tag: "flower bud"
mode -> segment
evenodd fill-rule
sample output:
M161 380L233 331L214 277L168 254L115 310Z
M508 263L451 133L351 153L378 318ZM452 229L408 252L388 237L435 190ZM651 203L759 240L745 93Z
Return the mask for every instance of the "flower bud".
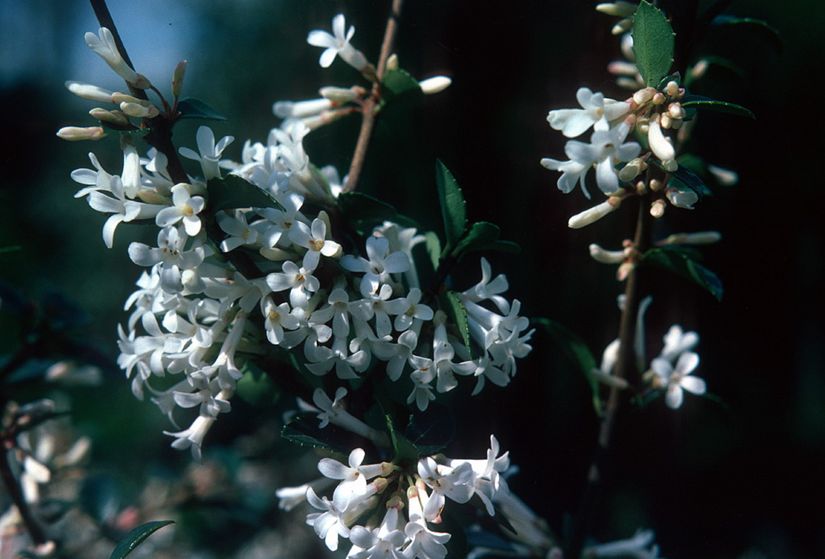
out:
M701 231L703 232L687 233L682 233L672 234L657 243L659 245L685 244L694 245L698 245L713 244L721 240L721 234L716 231Z
M632 26L632 20L628 18L621 20L613 26L611 30L611 34L616 35L620 35L630 30Z
M661 190L663 185L661 180L655 179L651 179L650 182L650 190L654 192Z
M129 126L129 121L125 114L118 110L111 111L100 108L94 108L89 111L89 113L92 117L98 120L117 126Z
M112 92L103 88L94 85L73 81L66 81L65 84L66 88L72 93L84 99L101 102L111 103Z
M689 74L692 79L698 79L704 76L709 66L709 62L705 59L701 59L689 69Z
M362 94L363 89L358 87L346 88L328 86L320 88L319 95L337 105L344 104L354 100Z
M679 102L672 102L668 107L668 114L671 118L676 119L680 119L684 118L685 114L684 110Z
M439 93L451 85L451 78L444 76L435 76L419 82L422 91L427 95Z
M664 95L660 92L656 92L651 101L655 105L660 105L664 103L666 99Z
M399 67L399 60L397 54L393 52L388 58L386 64L386 70L397 70Z
M620 180L625 181L631 181L637 177L642 170L642 165L643 163L641 159L635 158L629 162L618 172L618 176Z
M333 107L333 102L327 98L323 97L321 98L295 102L287 101L279 101L273 104L273 113L280 118L303 118L316 115L324 111Z
M628 18L632 16L637 8L637 5L629 2L620 0L615 2L603 3L598 4L595 8L598 11L607 15L617 17Z
M664 136L661 130L660 123L656 120L650 121L648 132L648 140L651 151L663 162L675 159L675 150L669 139Z
M707 164L707 169L722 186L732 186L738 183L738 174L734 171L711 164Z
M662 128L667 129L671 128L672 121L670 117L667 113L665 113L661 115L660 120L660 124Z
M667 188L665 194L668 200L673 205L685 209L693 209L693 205L698 201L698 196L693 190L687 190L681 191L675 188Z
M621 282L626 280L629 275L635 267L635 263L628 261L629 262L624 262L618 267L617 272L617 280Z
M159 116L159 110L153 105L145 106L147 105L123 101L120 104L120 110L127 115L136 118L153 118Z
M679 167L674 158L670 160L666 160L662 161L662 168L666 171L671 173L676 171Z
M675 81L672 80L667 83L665 87L665 91L668 96L673 97L677 96L679 91L679 84Z
M187 60L181 60L177 65L174 71L172 81L172 94L175 98L179 97L182 91L183 82L186 68L188 63Z
M657 199L651 204L650 211L650 215L657 219L661 218L664 214L665 209L666 205L665 201L662 199Z
M650 87L646 87L635 92L633 96L633 101L637 103L638 105L642 105L652 100L656 93L655 88Z
M589 244L589 252L591 257L598 262L606 264L621 264L625 259L625 250L617 251L608 251L604 249L597 244Z
M57 136L68 141L93 140L99 140L105 136L105 130L101 127L76 127L71 126L62 128L57 132Z
M624 77L620 77L616 79L616 84L620 87L624 89L634 90L640 85L635 78Z
M608 72L614 75L627 76L631 76L635 77L638 71L634 63L621 60L609 63L607 68ZM635 85L635 78L633 81Z
M616 210L621 203L621 199L617 197L611 197L606 201L584 211L571 217L568 222L568 227L574 229L582 228L597 221Z

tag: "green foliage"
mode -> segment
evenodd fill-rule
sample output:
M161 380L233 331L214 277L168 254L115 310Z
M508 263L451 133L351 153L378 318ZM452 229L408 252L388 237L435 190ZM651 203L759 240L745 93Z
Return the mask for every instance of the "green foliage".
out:
M462 340L465 345L472 354L473 348L470 337L468 318L466 309L460 298L460 295L454 291L448 291L445 295L443 299L449 315L453 322L457 327Z
M675 35L668 21L663 12L646 1L642 0L633 17L632 35L634 43L633 48L636 59L636 64L647 85L655 87L668 74L673 62Z
M209 210L213 213L222 210L240 208L275 208L283 210L282 206L271 195L260 188L235 175L228 175L222 178L215 178L208 181L207 186Z
M668 185L676 188L681 191L690 190L694 191L700 198L712 195L711 190L707 187L702 178L685 166L680 165L678 169L672 173Z
M456 258L461 258L467 253L475 251L494 250L517 253L521 250L518 244L511 241L500 240L500 228L491 222L474 222L465 235L457 245L453 252Z
M703 109L732 114L753 119L756 118L753 112L743 106L730 102L715 100L707 97L689 94L685 96L681 102L682 107L686 109Z
M177 107L179 114L178 119L197 119L206 120L225 121L226 117L221 114L215 109L199 99L191 98L183 98L178 101Z
M322 429L318 426L318 420L313 413L303 413L297 415L282 428L281 433L282 438L294 444L335 451L347 454L351 451L347 447L347 437L342 435L341 429L330 424Z
M696 261L695 251L685 251L681 247L670 246L651 249L644 253L640 261L640 265L650 265L665 269L693 282L706 290L718 300L721 301L723 294L723 287L721 281L715 273Z
M687 153L678 156L676 160L679 165L680 170L684 168L695 176L706 185L711 184L717 187L730 187L735 185L726 184L721 182L709 171L707 163L700 157L694 154Z
M753 18L728 15L718 15L711 22L711 27L722 28L738 28L750 30L761 35L780 53L783 49L783 44L779 31L764 20Z
M170 520L154 521L148 522L137 527L131 531L121 540L120 540L110 556L110 559L121 559L127 556L157 530L175 522Z
M429 256L434 270L438 268L439 263L442 253L441 244L438 235L434 232L430 231L425 234L425 244L427 253Z
M569 360L576 365L589 384L592 394L592 401L595 412L600 416L603 412L603 406L600 395L600 384L593 374L593 371L598 369L596 359L583 340L578 336L559 322L546 318L533 318L532 322L535 326L541 327L549 334L551 338Z
M455 418L449 408L432 401L425 412L417 412L409 415L408 423L405 432L406 437L413 443L418 450L419 454L424 456L434 454L444 449L452 440L455 434Z
M436 160L436 180L442 215L445 234L447 242L445 251L455 247L467 228L466 203L462 191L453 175L442 161Z
M385 99L391 100L395 97L406 94L412 94L423 95L418 82L405 70L398 68L397 69L389 70L385 72L382 82L382 90Z
M403 435L396 430L395 425L390 414L384 414L387 431L389 434L394 454L393 462L397 464L413 464L419 459L419 451L413 443Z

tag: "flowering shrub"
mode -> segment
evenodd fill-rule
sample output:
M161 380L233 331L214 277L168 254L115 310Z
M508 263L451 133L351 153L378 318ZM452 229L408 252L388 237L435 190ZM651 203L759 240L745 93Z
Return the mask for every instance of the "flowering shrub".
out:
M273 113L280 121L263 141L245 140L240 150L232 135L218 139L208 126L200 126L188 147L172 143L172 129L181 119L223 119L205 101L183 96L186 61L177 64L167 96L132 65L104 2L92 1L102 27L84 37L87 45L125 82L121 92L73 80L65 84L71 93L104 106L91 109L96 126L61 128L57 135L66 140L119 140L122 167L107 170L91 152L91 166L70 173L81 188L75 196L107 216L101 236L109 249L121 224L142 224L153 228L154 243L131 242L127 255L138 268L136 287L123 306L128 314L118 332L118 364L137 399L150 399L169 420L171 445L202 461L215 422L230 411L241 380L265 376L295 403L281 429L281 439L320 450L319 477L273 493L283 511L304 508L306 523L331 552L348 540L347 558L441 559L454 556L579 557L658 557L651 530L605 544L593 541L590 523L620 402L643 407L660 398L673 410L707 391L697 352L699 335L674 324L664 336L662 350L651 360L644 316L663 307L640 289L638 276L656 268L688 279L721 299L721 280L701 262L697 247L721 240L715 230L659 234L653 225L669 211L692 210L716 185L736 183L736 173L707 163L686 147L700 111L717 110L753 117L743 106L693 94L690 85L703 77L703 59L678 72L674 67L675 34L664 12L648 1L599 4L597 10L620 18L615 27L625 59L607 68L630 93L622 100L581 86L574 94L579 107L550 109L547 124L566 138L565 160L546 157L539 164L558 174L556 185L565 194L577 189L600 202L570 217L568 227L578 230L628 208L637 212L635 232L616 249L591 244L587 250L597 262L618 266L620 330L598 363L584 341L553 319L524 317L519 299L508 297L509 281L483 255L474 260L470 253L520 250L491 221L470 221L460 182L440 160L434 163L442 232L427 231L392 205L357 190L375 122L389 106L442 92L452 81L443 75L419 80L401 68L392 48L402 2L395 0L377 60L357 49L343 13L332 18L332 31L310 30L306 42L322 49L318 65L324 68L343 62L356 71L359 85L322 87L318 99L274 102ZM588 380L601 427L580 511L564 535L553 529L507 482L517 470L494 434L484 457L451 459L451 441L441 421L443 395L469 383L475 396L490 386L508 387L539 335L548 335ZM2 439L17 451L5 477L23 488L15 503L39 555L55 549L25 506L49 478L48 453L37 451L28 435L18 435L22 412L11 406ZM313 159L304 139L325 126L360 115L361 127L347 174ZM124 557L166 522L138 525L112 554ZM475 268L477 283L462 284L457 269ZM71 446L61 463L72 466L82 452Z

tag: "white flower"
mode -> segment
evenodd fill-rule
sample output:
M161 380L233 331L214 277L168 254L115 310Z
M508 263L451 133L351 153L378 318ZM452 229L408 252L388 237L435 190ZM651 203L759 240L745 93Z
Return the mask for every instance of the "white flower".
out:
M680 355L675 367L666 359L656 357L651 364L651 368L665 385L666 391L666 403L671 409L676 409L681 406L683 399L683 390L699 395L704 394L706 390L706 384L704 380L690 375L700 363L698 354L691 352L685 352Z
M201 231L201 221L198 215L203 209L206 204L202 196L191 196L188 184L180 183L172 187L173 206L168 207L160 210L156 216L156 224L160 227L167 227L182 221L186 232L190 236L195 236Z
M568 220L568 227L574 229L582 228L595 222L601 219L607 215L618 209L619 205L608 200L575 215Z
M590 89L584 87L577 89L576 98L583 109L561 109L550 111L547 117L548 122L553 129L561 131L566 137L573 138L579 136L592 126L597 130L607 130L611 122L624 116L630 109L630 105L625 102L621 102L610 99L606 99L602 93L594 93Z
M178 152L184 157L200 162L204 178L207 181L213 178L220 178L219 162L222 154L226 147L234 141L234 137L230 136L223 137L216 145L214 134L210 128L205 126L200 126L197 131L196 136L196 140L198 148L198 153L189 148L181 147Z
M433 490L424 508L425 518L432 518L436 517L445 506L445 496L458 503L467 503L474 494L473 481L475 476L472 467L466 462L454 468L439 465L430 457L426 457L419 460L417 466L418 476Z
M390 274L405 272L410 268L410 261L407 255L401 251L390 252L388 238L372 236L366 240L366 248L367 258L344 255L341 260L341 266L348 271L365 273L371 279L384 283L390 281Z
M97 37L94 33L88 32L85 35L85 41L88 47L101 57L119 76L129 83L137 87L148 85L145 78L137 74L123 59L117 47L113 36L110 30L105 27L100 27Z
M306 521L308 525L312 526L317 535L324 540L327 547L332 551L338 550L338 537L340 536L345 538L349 537L350 531L344 522L342 512L334 506L334 504L325 497L319 498L313 489L309 488L306 494L306 498L310 505L316 509L323 511L319 513L310 513L307 517Z
M273 113L280 118L303 118L316 115L334 107L334 103L330 99L322 98L294 102L288 101L278 101L273 106Z
M269 274L266 278L266 283L273 292L283 291L290 288L290 304L294 307L301 307L306 306L308 299L308 293L317 291L320 287L320 282L315 276L311 275L312 270L308 270L303 267L299 268L294 262L287 260L282 264L282 272Z
M380 476L384 476L390 473L393 468L389 463L384 463L368 465L364 465L365 451L359 447L350 452L348 459L348 466L329 458L322 458L318 464L318 469L325 477L341 481L336 488L333 495L333 503L338 510L345 511L349 507L350 501L365 494L367 489L367 480Z
M650 148L654 155L663 162L673 161L675 158L675 149L669 138L666 138L663 133L658 119L654 119L649 123L648 132L648 140Z
M289 306L286 302L276 305L270 296L261 300L261 310L265 320L265 327L267 339L274 345L279 345L283 339L284 335L284 328L293 330L299 327L299 320L291 314Z
M616 163L629 161L639 155L642 146L634 142L624 142L630 130L629 124L623 123L611 130L597 130L593 133L589 144L573 140L566 142L565 153L571 160L563 162L548 158L541 159L541 163L545 168L563 172L557 183L558 188L568 194L579 183L586 197L591 198L584 181L591 167L595 166L597 183L601 191L607 195L615 193L619 187L619 180L615 167Z
M332 257L340 253L341 249L341 245L334 241L326 239L327 230L327 226L324 220L319 218L315 218L310 227L299 221L294 224L289 233L289 237L292 242L307 249L303 259L303 267L308 270L315 270L319 264L321 255Z
M363 70L368 64L364 55L349 43L355 31L354 25L347 30L345 28L345 19L342 13L333 17L332 26L334 36L325 31L315 30L309 33L307 41L310 45L325 48L319 59L320 66L326 68L331 65L336 56L340 56L343 60L359 71Z
M210 415L199 415L188 429L178 432L170 432L164 431L165 434L176 438L171 447L181 450L182 449L191 448L192 455L195 460L200 460L202 443L205 436L215 421L215 417ZM224 395L224 399L229 396Z

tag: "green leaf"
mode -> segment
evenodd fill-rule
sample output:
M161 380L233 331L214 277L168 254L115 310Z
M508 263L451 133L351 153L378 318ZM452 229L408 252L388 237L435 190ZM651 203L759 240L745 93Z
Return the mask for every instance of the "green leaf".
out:
M438 159L436 165L436 181L447 243L445 249L453 248L463 235L467 227L466 204L462 191L454 177L447 167Z
M600 395L600 386L592 371L599 369L596 360L583 340L570 330L557 321L545 318L534 318L532 322L536 325L543 327L557 345L571 362L576 365L589 384L592 394L592 403L597 415L602 415L603 407Z
M120 540L110 556L110 559L122 559L128 555L151 535L161 528L175 522L171 520L165 520L163 521L154 521L148 522L137 527L129 532L126 537Z
M385 413L385 420L391 443L395 454L393 462L397 464L411 464L416 462L419 457L418 449L403 435L397 431L393 421L391 415Z
M397 69L389 70L385 72L382 82L382 90L385 94L385 98L391 99L406 93L414 93L423 94L417 80L411 76L408 72L399 68Z
M460 298L460 295L454 291L448 291L445 296L445 300L448 313L453 322L457 327L462 340L469 351L473 353L474 349L471 343L467 313L466 309Z
M425 412L421 412L416 409L409 416L405 434L418 450L419 455L432 455L444 449L452 440L455 434L455 419L450 409L446 406L432 401Z
M500 228L495 224L488 222L474 222L470 228L452 252L457 258L461 258L464 254L475 251L489 251L519 252L520 248L518 244L511 241L504 241L499 239L500 233Z
M440 240L438 236L435 232L430 231L425 234L425 242L426 250L429 256L433 266L433 271L438 268L442 252Z
M374 197L360 192L349 192L340 194L338 198L338 205L342 213L347 220L352 222L361 221L373 223L381 223L386 220L394 220L397 216L397 211L393 206Z
M711 21L711 25L718 28L733 27L752 30L763 35L773 46L778 52L782 52L783 46L781 36L778 30L763 20L754 18L744 17L740 17L729 15L718 15Z
M642 0L633 17L632 37L634 42L633 49L636 59L636 64L647 85L655 87L668 74L673 62L675 36L670 24L662 11L646 1Z
M179 112L178 119L196 119L224 121L227 119L216 110L201 100L193 98L181 98L178 103L177 108Z
M348 454L351 449L346 448L347 435L343 433L341 429L331 424L321 429L314 414L310 413L304 413L296 416L282 428L281 437L294 444L342 452Z
M686 189L692 190L701 197L712 196L711 190L707 187L702 178L685 166L680 165L678 169L671 174L669 184L682 191Z
M643 265L651 265L668 270L695 283L706 290L717 299L721 301L723 294L723 287L721 281L716 274L698 262L688 253L679 249L679 247L661 247L646 251L639 262Z
M706 97L695 95L686 95L681 102L682 107L686 109L691 108L713 110L719 112L727 113L749 118L754 119L756 118L753 112L742 106L734 103L716 100Z
M235 175L227 175L227 177L210 179L207 184L209 210L213 213L222 210L240 208L271 208L284 209L272 195L262 189Z
M677 71L671 74L664 76L659 82L655 88L659 90L663 90L670 81L674 81L681 86L682 80L681 73Z

